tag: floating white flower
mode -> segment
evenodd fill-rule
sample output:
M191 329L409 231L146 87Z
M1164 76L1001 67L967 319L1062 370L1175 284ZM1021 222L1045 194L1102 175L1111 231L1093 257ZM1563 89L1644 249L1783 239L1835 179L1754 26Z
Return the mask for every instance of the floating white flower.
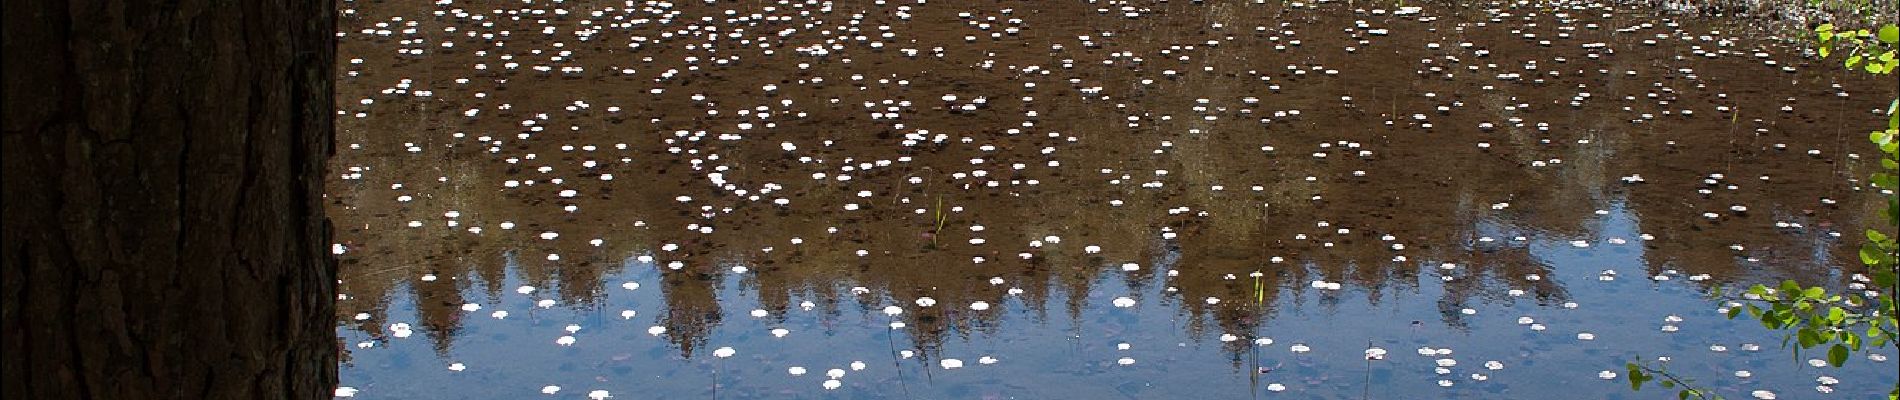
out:
M1365 356L1367 360L1383 360L1387 354L1387 350L1380 348L1375 347L1365 350Z

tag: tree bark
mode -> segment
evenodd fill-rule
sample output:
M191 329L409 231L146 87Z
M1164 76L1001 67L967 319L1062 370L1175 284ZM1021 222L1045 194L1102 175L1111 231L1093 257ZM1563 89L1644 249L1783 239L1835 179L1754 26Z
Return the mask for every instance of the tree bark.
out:
M6 0L3 31L4 104L0 246L0 301L0 390L6 399L329 399L336 381L335 272L321 200L324 166L332 145L335 6L328 0Z

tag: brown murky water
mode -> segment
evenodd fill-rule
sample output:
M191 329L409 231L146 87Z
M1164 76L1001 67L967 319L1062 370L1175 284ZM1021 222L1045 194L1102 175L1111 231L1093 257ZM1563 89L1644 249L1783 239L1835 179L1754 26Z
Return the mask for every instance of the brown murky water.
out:
M1798 398L1816 394L1817 374L1843 381L1825 388L1849 399L1885 392L1895 377L1884 360L1819 370L1785 358L1769 331L1719 318L1702 289L1785 278L1842 285L1857 267L1852 251L1874 197L1859 181L1875 168L1865 138L1895 85L1842 72L1757 22L1705 19L1588 3L1399 7L1384 3L984 1L789 3L757 2L344 2L338 146L329 193L343 265L340 329L349 353L342 376L356 398L690 398L1187 398L1629 397L1626 384L1597 378L1635 358L1667 355L1732 398L1763 389ZM1392 359L1365 362L1367 346L1391 350ZM1416 347L1456 349L1455 353L1413 356ZM845 372L828 390L826 371Z

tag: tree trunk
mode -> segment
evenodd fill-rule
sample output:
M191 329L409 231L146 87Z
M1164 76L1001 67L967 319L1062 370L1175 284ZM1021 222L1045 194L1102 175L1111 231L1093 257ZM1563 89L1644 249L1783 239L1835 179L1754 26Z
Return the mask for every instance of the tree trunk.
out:
M333 109L334 7L330 0L223 0L219 1L7 0L3 27L4 106L0 243L0 357L0 387L6 399L329 399L335 384L337 351L334 329L335 267L328 249L329 231L321 203L324 164L331 150Z

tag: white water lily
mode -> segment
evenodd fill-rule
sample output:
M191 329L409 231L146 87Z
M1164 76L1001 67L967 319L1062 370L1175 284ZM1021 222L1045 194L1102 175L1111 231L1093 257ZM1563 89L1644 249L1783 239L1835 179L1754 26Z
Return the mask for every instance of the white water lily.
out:
M1373 347L1365 350L1365 356L1367 360L1383 360L1387 354L1387 350L1381 348Z

